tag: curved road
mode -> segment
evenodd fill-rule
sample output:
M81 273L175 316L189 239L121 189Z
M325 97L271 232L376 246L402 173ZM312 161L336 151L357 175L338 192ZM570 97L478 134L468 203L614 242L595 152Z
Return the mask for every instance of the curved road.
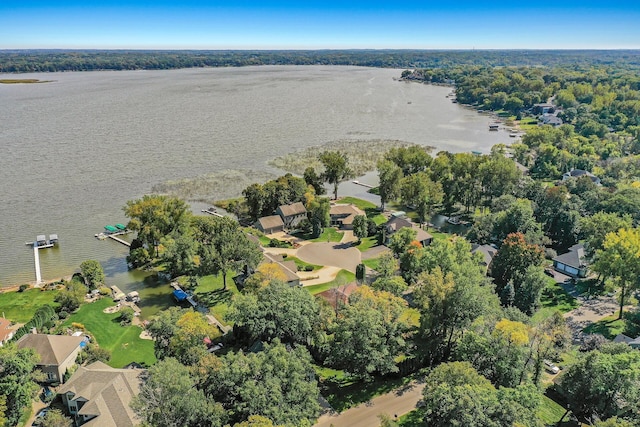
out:
M298 248L296 256L303 261L313 264L328 266L338 267L355 273L356 267L361 261L361 252L357 249L351 246L350 242L321 242L317 243L310 243Z

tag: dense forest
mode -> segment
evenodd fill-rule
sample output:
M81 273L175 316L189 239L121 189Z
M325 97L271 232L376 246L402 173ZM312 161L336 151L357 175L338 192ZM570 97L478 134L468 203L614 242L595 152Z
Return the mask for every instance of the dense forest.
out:
M632 50L562 50L492 50L488 51L464 50L457 51L425 50L287 50L280 51L252 50L182 51L146 50L2 50L0 54L0 72L8 73L109 70L149 70L200 67L215 67L265 65L344 65L395 68L444 68L460 65L470 65L495 67L510 66L598 65L640 65L640 51Z

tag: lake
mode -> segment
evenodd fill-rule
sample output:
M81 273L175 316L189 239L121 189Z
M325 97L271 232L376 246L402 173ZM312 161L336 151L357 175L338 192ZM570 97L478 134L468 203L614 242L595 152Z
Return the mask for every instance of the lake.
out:
M173 179L196 178L223 171L236 178L228 178L210 200L236 196L257 176L282 173L266 164L272 158L311 146L342 140L389 139L434 146L439 150L488 152L495 143L509 143L508 132L488 132L489 118L453 103L446 97L451 88L396 81L402 70L325 66L258 67L195 69L156 71L79 72L19 75L52 82L39 84L0 85L0 171L1 183L0 226L0 287L35 281L33 251L24 244L39 234L59 234L59 248L39 250L44 280L72 274L84 259L97 259L104 265L108 285L117 285L126 291L139 287L147 274L127 271L125 246L110 240L100 241L94 237L106 224L127 223L122 211L125 202L149 193L154 186ZM360 196L367 189L348 183L339 191ZM375 173L369 174L364 181L376 181ZM205 204L194 203L195 212Z

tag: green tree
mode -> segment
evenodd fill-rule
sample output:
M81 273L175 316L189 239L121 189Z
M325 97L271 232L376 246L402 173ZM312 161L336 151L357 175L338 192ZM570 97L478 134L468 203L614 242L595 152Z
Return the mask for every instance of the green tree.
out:
M65 283L65 289L61 290L55 297L55 301L60 304L59 311L65 311L69 313L73 312L80 307L84 300L84 298L88 291L87 287L75 279Z
M560 384L573 413L582 419L600 419L605 420L616 415L635 414L637 422L638 401L640 403L640 388L638 384L640 380L640 352L636 351L625 345L610 345L603 346L600 350L596 350L583 354L574 364L569 366L561 378Z
M216 274L223 274L223 289L226 290L228 272L238 271L243 268L255 269L262 258L262 253L258 245L249 239L245 233L240 229L238 223L227 217L222 218L209 218L199 222L200 229L196 234L196 239L199 239L199 246L200 263L199 270L201 275Z
M104 270L99 262L95 260L86 260L81 263L80 267L82 275L86 283L90 290L95 289L99 287L104 284L105 278Z
M0 426L5 426L7 420L6 415L5 417L7 408L6 403L7 399L5 395L0 394Z
M538 246L527 243L522 233L512 233L507 236L500 248L498 252L493 259L491 269L491 274L495 281L496 285L496 292L500 293L505 285L510 281L514 279L517 273L524 274L528 267L533 266L540 266L544 258L544 251ZM517 290L517 283L513 287Z
M376 279L370 286L377 291L385 291L399 297L407 290L408 286L405 280L400 276L392 276L388 277L382 276Z
M598 250L595 257L596 261L593 266L593 270L606 276L612 276L616 278L621 288L619 299L620 305L618 318L621 319L626 298L630 291L638 286L638 277L640 277L640 230L636 228L629 229L621 229L616 232L608 233L605 238L602 250Z
M379 178L379 188L378 186L381 202L381 209L384 210L386 203L399 197L400 193L400 186L403 176L402 169L392 161L386 160L382 160L378 162L377 166Z
M391 277L395 275L399 267L398 260L394 257L392 253L388 252L384 252L378 259L378 265L376 270L378 274L377 278L384 277Z
M621 229L630 229L634 225L630 215L619 215L615 213L598 212L591 216L583 217L580 221L580 227L581 235L586 241L585 248L589 256L595 255L596 251L604 249L604 243L607 233L616 232Z
M246 204L248 209L248 213L251 219L255 221L262 215L263 209L266 199L266 194L264 190L262 185L255 183L245 188L242 193L245 199Z
M547 278L542 267L535 265L530 265L524 272L516 271L513 278L515 296L513 305L528 315L532 315L537 311L540 306L540 298L543 290L547 284Z
M362 286L351 295L347 304L339 308L332 330L333 336L333 342L327 362L332 366L344 369L356 376L366 377L374 373L384 374L398 371L395 360L407 346L403 335L408 329L406 322L401 318L407 305L406 301L387 292L377 292L366 286Z
M186 312L177 320L176 325L175 333L171 336L169 344L169 355L176 358L182 363L186 365L195 365L206 353L206 348L205 339L216 336L218 332L215 326L211 325L202 313L190 310Z
M235 296L226 318L235 324L236 336L245 338L250 344L256 340L270 342L277 339L286 344L295 344L310 345L321 328L320 309L314 297L307 291L300 287L292 287L280 281L273 281L252 293L248 293Z
M247 420L240 423L234 424L234 427L285 427L283 426L276 426L273 421L268 418L258 415L251 415Z
M433 369L426 379L423 394L424 405L422 409L426 425L437 427L462 426L471 427L512 427L516 425L531 427L540 425L536 418L536 411L541 399L534 386L523 386L516 388L503 388L496 390L486 378L476 372L468 362L454 362L442 364Z
M444 194L441 183L432 181L426 172L420 172L403 178L401 182L401 196L403 204L407 206L414 206L418 214L418 218L421 223L425 222L429 218L432 208L442 202Z
M412 228L408 227L403 227L391 236L389 240L388 246L391 250L394 255L398 257L405 253L410 247L412 242L414 241L417 235L417 231Z
M304 172L303 177L307 185L312 186L314 189L316 195L322 195L326 193L326 191L323 184L324 184L322 177L318 175L313 167L307 167Z
M170 307L169 309L161 311L150 320L147 330L154 340L154 347L155 355L158 359L162 359L168 357L172 354L172 350L170 347L172 337L177 333L178 329L177 322L188 310L177 307Z
M11 426L16 425L22 413L23 409L29 405L39 387L33 380L34 369L39 358L33 349L18 349L14 344L7 344L0 348L0 395L5 397L6 409L4 415L6 419L5 425Z
M184 275L190 275L194 273L196 269L196 262L197 244L190 232L186 232L176 236L168 236L161 240L165 249L161 256L166 266L166 271L173 277Z
M278 424L301 426L309 426L315 421L320 409L318 401L319 391L310 355L306 349L300 346L289 349L275 339L272 344L265 344L264 350L257 353L230 352L221 357L221 363L219 367L210 371L203 380L203 386L206 393L224 406L233 422L242 422L248 419L251 415L260 414Z
M325 182L332 184L334 189L334 199L337 199L338 189L339 183L347 179L351 178L353 174L348 164L348 159L346 154L335 151L325 151L318 156L320 161L324 167L324 171L321 175Z
M183 200L173 197L161 195L146 195L141 199L128 201L123 209L127 217L130 218L128 228L138 232L137 238L149 248L155 248L156 252L156 257L159 255L158 246L162 237L166 236L174 232L183 232L189 225L190 212L187 204Z
M363 237L367 237L368 233L368 226L367 219L365 215L356 215L353 220L353 233L356 238L357 236L359 243Z
M48 412L44 417L40 425L43 427L69 427L73 425L73 420L63 414L61 410L57 409L53 409Z
M385 159L394 163L401 168L404 176L412 175L413 174L424 171L428 168L431 163L432 159L430 154L431 148L418 145L412 145L414 146L393 148L385 155Z
M221 427L227 420L226 414L220 404L212 401L200 390L195 388L196 383L188 368L173 358L167 358L150 367L146 380L142 386L138 395L133 399L131 406L141 419L150 425L156 427L175 427L179 426L208 427Z

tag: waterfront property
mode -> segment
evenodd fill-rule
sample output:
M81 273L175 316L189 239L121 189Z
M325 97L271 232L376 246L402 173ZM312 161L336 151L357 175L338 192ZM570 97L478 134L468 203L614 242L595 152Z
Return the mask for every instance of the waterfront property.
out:
M279 215L272 215L270 216L262 217L257 220L255 227L262 232L266 234L271 234L284 231L284 223L282 217Z
M334 226L340 229L350 230L353 229L353 221L355 217L359 215L366 216L365 212L352 204L333 204L330 208L330 216L331 226Z
M82 348L86 344L83 336L70 336L38 334L26 334L17 341L18 348L31 348L41 357L36 366L41 369L46 376L46 381L52 383L64 381L64 375L75 363L77 357Z
M305 206L301 202L297 202L292 204L286 205L282 205L277 208L276 213L281 216L284 224L284 227L288 229L295 228L302 221L307 218L307 212Z
M401 229L408 227L416 231L416 236L415 240L419 242L423 247L425 247L431 244L433 240L433 236L419 227L408 219L398 216L392 216L385 225L386 237L385 244L388 244L391 236Z

